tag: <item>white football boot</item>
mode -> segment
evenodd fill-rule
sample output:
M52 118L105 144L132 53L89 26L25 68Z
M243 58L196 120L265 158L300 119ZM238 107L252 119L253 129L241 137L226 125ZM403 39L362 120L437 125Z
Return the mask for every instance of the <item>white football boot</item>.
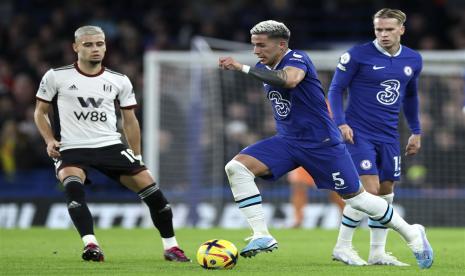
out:
M389 252L384 252L384 253L372 256L369 257L368 262L369 265L382 265L401 266L411 266L408 264L404 263L400 261Z
M364 260L363 260L353 248L354 247L335 247L333 250L332 256L333 260L342 262L348 265L359 266L363 266L369 264Z
M433 263L434 257L433 250L426 236L425 229L422 225L414 224L418 232L418 236L415 240L407 244L412 250L415 257L417 261L418 266L422 269L427 269L431 267Z

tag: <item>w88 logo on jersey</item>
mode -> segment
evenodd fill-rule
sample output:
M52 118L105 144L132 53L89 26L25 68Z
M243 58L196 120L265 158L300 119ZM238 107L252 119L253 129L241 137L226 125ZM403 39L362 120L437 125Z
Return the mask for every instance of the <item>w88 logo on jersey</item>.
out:
M93 122L95 122L99 121L103 122L107 121L107 115L103 110L102 112L96 111L79 111L81 112L74 111L74 114L78 121L79 120L85 120L83 121L89 120ZM91 107L97 109L101 106L104 99L102 98L94 99L96 98L90 97L85 99L82 97L77 97L78 100L82 108L89 108Z

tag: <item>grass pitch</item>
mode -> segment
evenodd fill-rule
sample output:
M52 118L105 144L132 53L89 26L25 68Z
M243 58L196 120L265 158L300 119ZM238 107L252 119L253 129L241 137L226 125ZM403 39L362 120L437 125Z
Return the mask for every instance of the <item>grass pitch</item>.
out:
M417 266L413 255L398 234L391 231L389 235L387 249L402 261L409 263L411 267L393 267L379 266L351 267L331 260L331 254L337 235L337 231L331 230L276 229L271 231L279 243L279 249L270 254L262 253L251 259L240 258L235 268L229 271L212 271L203 269L196 263L195 254L200 244L208 239L217 238L227 239L235 244L239 250L245 245L243 239L251 233L247 230L204 229L180 229L176 231L178 240L188 256L192 259L193 263L171 263L163 260L161 242L156 231L151 229L119 229L97 230L96 234L104 251L106 260L104 263L84 262L81 258L82 243L74 230L53 230L41 228L24 230L10 230L0 229L0 275L221 275L333 275L420 275L465 275L465 230L461 228L427 228L427 235L434 249L435 259L432 269L420 270ZM367 258L369 246L369 230L361 229L356 232L354 244L363 258Z

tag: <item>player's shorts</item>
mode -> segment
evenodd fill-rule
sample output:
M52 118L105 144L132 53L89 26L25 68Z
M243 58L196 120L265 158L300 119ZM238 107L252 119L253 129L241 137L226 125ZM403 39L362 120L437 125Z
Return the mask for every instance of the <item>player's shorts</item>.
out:
M287 180L292 183L300 183L304 184L308 186L314 186L315 184L313 177L302 167L299 167L289 172L287 176Z
M318 189L328 189L333 190L340 194L348 194L358 192L361 186L361 184L356 170L349 153L343 143L321 148L309 148L295 140L291 140L278 136L274 136L267 139L262 140L242 150L241 154L249 155L259 160L266 165L272 174L261 177L268 180L276 180L288 172L300 166L304 167L312 176Z
M61 169L72 166L82 168L87 175L87 168L91 167L98 170L109 177L119 182L120 175L134 175L142 171L148 169L139 160L135 159L132 151L123 144L116 144L114 145L98 148L84 148L64 150L60 152L61 157L55 161L55 167L57 175Z
M382 181L388 180L395 181L400 180L401 170L401 162L400 147L398 143L383 143L360 138L354 140L355 144L346 144L347 148L351 155L359 175L378 175L381 182Z

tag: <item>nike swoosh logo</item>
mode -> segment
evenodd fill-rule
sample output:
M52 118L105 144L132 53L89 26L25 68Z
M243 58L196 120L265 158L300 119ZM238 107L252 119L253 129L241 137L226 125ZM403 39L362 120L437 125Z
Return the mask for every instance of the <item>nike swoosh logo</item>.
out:
M401 172L398 172L394 173L394 176L397 177L401 175Z
M377 70L385 68L385 66L379 66L379 67L375 65L373 66L373 70Z

